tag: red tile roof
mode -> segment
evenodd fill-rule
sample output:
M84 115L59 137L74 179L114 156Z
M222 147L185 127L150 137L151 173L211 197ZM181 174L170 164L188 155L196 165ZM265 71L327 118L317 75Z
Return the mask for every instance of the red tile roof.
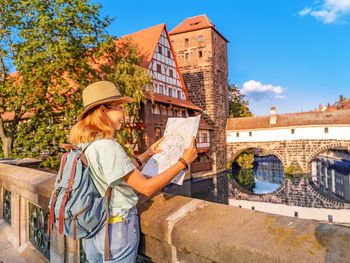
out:
M339 102L339 101L330 106L327 106L327 107L326 111L329 112L340 110L345 110L350 109L350 99L344 99L343 101Z
M171 104L195 110L202 111L202 109L194 104L190 101L188 100L184 100L176 98L175 98L161 94L155 93L145 92L146 98L148 99L152 99L155 101L164 103L169 104Z
M184 20L168 33L171 35L173 35L188 32L207 28L211 28L215 30L220 36L224 38L224 40L228 42L227 39L218 32L215 26L209 19L205 14L187 18Z
M265 129L270 129L284 127L312 126L325 125L350 125L350 110L338 110L340 111L328 112L304 112L300 113L280 114L276 114L277 120L276 124L270 124L270 116L242 117L244 118L229 118L227 121L226 130L242 130Z
M120 40L127 39L131 39L133 43L135 43L138 47L140 54L144 56L145 60L142 66L148 68L149 64L151 61L161 35L161 34L165 27L165 23L141 30L137 32L122 36L122 37L118 39L122 39Z

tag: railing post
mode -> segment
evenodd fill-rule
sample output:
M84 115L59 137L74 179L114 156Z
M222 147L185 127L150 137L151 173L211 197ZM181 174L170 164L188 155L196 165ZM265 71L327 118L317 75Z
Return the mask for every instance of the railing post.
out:
M4 195L4 189L0 184L0 220L3 219L3 209L4 199L3 201Z
M50 236L50 261L50 262L55 263L65 262L65 239L63 235L59 235L57 232L57 229L55 225L51 231Z
M79 262L80 257L78 240L74 240L68 237L66 237L66 255L67 263L75 263Z
M29 226L28 224L29 220L29 216L28 218L29 212L28 201L25 199L21 197L20 196L19 203L19 246L26 245L29 239Z
M13 246L17 249L19 248L20 244L20 196L15 192L11 191L11 221L12 235L10 238L10 240Z

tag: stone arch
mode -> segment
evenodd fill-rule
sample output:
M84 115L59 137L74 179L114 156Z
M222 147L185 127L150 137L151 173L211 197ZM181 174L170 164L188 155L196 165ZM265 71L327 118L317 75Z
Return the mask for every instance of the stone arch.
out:
M246 145L239 147L235 148L235 151L229 151L227 154L227 167L231 167L231 165L235 158L240 155L243 151L254 148L259 148L264 150L268 153L277 157L284 167L285 167L285 162L283 156L278 152L276 148L272 149L267 149L269 148L264 145L258 144L246 144Z
M313 159L321 153L325 151L329 150L336 147L340 147L347 148L350 152L350 141L335 141L337 142L333 142L327 143L318 148L310 153L305 159L307 167L307 172L310 173L311 173L311 163Z

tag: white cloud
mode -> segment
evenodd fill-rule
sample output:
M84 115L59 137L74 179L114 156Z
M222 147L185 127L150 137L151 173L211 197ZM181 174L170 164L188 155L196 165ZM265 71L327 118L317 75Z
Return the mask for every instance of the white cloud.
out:
M253 80L249 80L243 84L243 88L241 91L242 94L247 96L255 100L261 100L265 98L282 99L286 97L282 95L282 94L284 90L285 89L278 85L276 86L271 85L273 84L264 84L258 81Z
M322 4L318 6L318 2L315 2L315 4L313 8L306 7L298 12L299 15L302 16L310 15L322 21L326 24L330 24L336 22L344 16L348 14L350 14L350 0L323 0Z
M303 9L298 12L298 13L300 16L304 16L310 13L312 10L312 9L307 7Z

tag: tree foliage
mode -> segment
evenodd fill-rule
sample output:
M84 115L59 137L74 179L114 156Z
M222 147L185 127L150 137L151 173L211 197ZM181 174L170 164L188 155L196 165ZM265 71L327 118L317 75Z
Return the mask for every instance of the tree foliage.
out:
M234 176L239 184L246 189L250 191L252 191L255 186L255 181L253 168L254 168L254 149L250 149L243 152L238 156L236 158L233 163L232 167L233 171L232 171Z
M253 116L249 109L249 103L248 101L244 99L244 95L242 95L236 85L230 85L228 86L229 92L229 117L249 117Z
M140 58L137 58L137 49L131 42L126 42L116 48L113 38L107 33L106 29L111 20L107 17L101 18L99 5L93 4L86 0L76 0L72 1L62 0L3 0L0 5L0 107L0 113L11 113L12 117L8 119L0 118L0 136L5 157L38 157L46 153L47 157L43 165L50 167L57 167L59 160L59 154L58 142L67 142L67 137L70 127L75 123L76 119L82 108L81 93L82 89L92 82L97 80L108 79L118 83L121 88L121 92L133 96L138 103L130 111L135 112L144 98L141 89L144 84L149 82L149 76L140 67ZM110 62L110 66L96 67L100 63L102 57Z

